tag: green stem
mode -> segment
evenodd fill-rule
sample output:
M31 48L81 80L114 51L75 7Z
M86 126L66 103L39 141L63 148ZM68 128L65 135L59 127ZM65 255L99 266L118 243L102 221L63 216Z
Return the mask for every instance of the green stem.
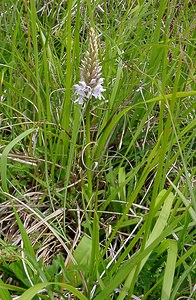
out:
M90 100L87 104L86 113L86 144L88 145L86 149L86 160L87 172L88 188L88 192L89 200L92 194L92 178L91 169L92 165L90 149L90 144L91 140L90 135L90 127L91 129L90 122ZM92 206L90 203L90 208L91 210Z
M76 149L76 144L79 130L80 126L81 118L81 107L79 104L75 104L74 107L74 119L72 131L72 135L70 145L70 149L69 149L67 165L66 169L65 182L65 190L63 202L63 208L64 214L63 218L64 228L64 233L66 230L66 222L65 218L66 218L67 199L68 187L71 171L74 161L74 156Z

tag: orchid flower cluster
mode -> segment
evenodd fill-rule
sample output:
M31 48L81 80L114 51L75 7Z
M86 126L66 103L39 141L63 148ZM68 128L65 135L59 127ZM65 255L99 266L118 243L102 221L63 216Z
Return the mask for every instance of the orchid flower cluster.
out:
M74 86L76 98L75 102L82 104L87 101L93 97L100 100L104 98L102 94L105 90L102 85L104 80L101 76L102 74L101 69L102 71L98 57L98 51L97 38L94 30L91 26L90 31L90 33L88 50L86 53L85 57L82 61L80 71L81 71L79 84L75 84Z

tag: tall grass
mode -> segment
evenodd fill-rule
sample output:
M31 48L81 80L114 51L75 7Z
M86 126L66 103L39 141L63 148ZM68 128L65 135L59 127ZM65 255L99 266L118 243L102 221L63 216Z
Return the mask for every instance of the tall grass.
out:
M64 1L2 0L0 60L1 73L0 130L0 172L1 176L0 199L0 296L1 300L18 299L157 299L164 300L186 298L193 299L195 290L195 227L196 221L195 172L195 81L194 49L195 33L194 8L193 1L100 1L81 0ZM97 41L98 59L102 68L104 99L88 98L81 104L77 103L75 88L81 78L81 67L89 48L90 28L94 29Z

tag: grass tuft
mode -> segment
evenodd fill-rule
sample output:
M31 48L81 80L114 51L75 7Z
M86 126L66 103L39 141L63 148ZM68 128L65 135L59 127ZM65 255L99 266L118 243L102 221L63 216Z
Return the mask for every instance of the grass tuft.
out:
M194 1L101 1L79 0L65 1L1 0L0 87L0 296L1 300L20 299L119 299L160 299L164 300L186 298L193 299L195 291L195 236L196 214L195 183L195 137L196 119L195 63L194 59L195 41Z

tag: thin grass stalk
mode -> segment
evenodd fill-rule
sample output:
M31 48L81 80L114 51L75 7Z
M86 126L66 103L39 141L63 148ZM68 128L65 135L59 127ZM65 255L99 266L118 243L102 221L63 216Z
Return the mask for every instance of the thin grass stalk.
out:
M160 156L158 166L157 173L153 187L152 199L150 205L150 209L146 225L146 229L145 234L143 241L143 247L142 245L143 248L145 244L150 230L152 221L154 217L153 212L156 197L158 192L160 188L160 181L162 186L162 180L164 181L162 170L164 166L165 156L167 152L167 146L170 135L171 125L171 120L172 116L170 116L167 120L165 127L164 133L162 137L161 142ZM179 79L179 75L181 67L181 59L179 62L178 75L176 76L174 92L172 95L171 101L173 102L172 105L172 109L174 109L174 105L176 97L176 88L178 84Z
M16 18L16 14L13 14L12 19L11 17L10 23L12 35L12 43L11 48L12 46L11 53L11 61L15 62L15 54L17 47L18 49L18 45L17 36L19 35L20 29L20 20L22 13L22 7L19 13L16 24L14 24L14 19ZM9 82L10 86L14 86L14 78L13 73L14 75L14 70L13 68L9 68ZM10 107L12 106L12 102L10 100L13 98L9 97L8 98L8 103L10 106ZM11 109L10 112L10 117L13 117L13 113ZM14 9L16 13L16 8L14 8ZM13 30L14 27L14 32Z
M65 33L67 34L66 39L66 67L65 90L65 95L60 117L60 125L62 129L57 139L56 143L54 159L53 160L54 164L51 172L52 174L52 178L54 178L55 167L56 161L60 161L63 166L67 166L67 158L70 139L69 134L70 119L71 105L71 95L72 73L72 32L71 34L72 27L71 14L73 2L74 1L70 0L67 7L67 19ZM64 44L65 38L63 44L61 51L64 55ZM61 170L61 176L65 176L65 172ZM62 75L61 69L59 65L59 73Z
M39 54L37 38L38 33L37 30L37 21L36 4L34 0L30 0L30 4L31 14L30 13L31 21L32 39L34 52L35 64L36 87L37 109L38 109L37 114L38 115L37 120L39 120L40 121L42 117L42 114L44 111L42 103L42 101L40 93L40 84L39 65Z
M28 40L27 38L28 44L28 65L30 65L31 61L31 32L29 19L29 15L28 2L27 0L23 0L23 1L25 8L25 15L27 28L28 36ZM28 77L28 73L27 75L27 79L29 80L30 78Z
M132 204L136 198L142 187L149 173L152 169L157 163L157 158L155 159L160 140L159 141L152 151L147 160L146 165L136 188L129 199L127 199L127 205L124 211L122 216L118 222L111 235L107 243L104 251L102 252L105 254L110 244L115 236L121 225L124 219L125 217L126 219L126 214L128 213L130 208ZM152 161L153 159L153 163Z
M168 194L164 189L163 192L162 190L158 196L157 195L156 202L157 206L158 206L163 202L162 198L165 200L159 216L152 230L146 243L145 248L153 242L162 232L165 228L167 223L167 220L169 217L174 197L172 193ZM132 269L126 280L123 288L122 291L119 296L119 300L123 300L126 296L128 292L130 296L131 294L132 296L134 289L135 283L141 270L149 257L150 253L137 265ZM143 250L141 247L141 252L142 254ZM155 216L155 210L153 213L154 213Z
M142 260L145 257L158 246L161 241L169 235L170 235L178 223L179 222L184 218L185 211L182 215L177 217L171 224L167 226L163 232L158 236L156 240L151 243L144 251L140 251L137 255L128 260L123 266L119 268L118 273L111 279L109 284L107 285L107 289L104 290L99 293L95 298L95 300L102 300L103 298L104 297L109 296L112 291L118 286L119 287L122 282L126 279L128 275L135 265L138 265Z
M61 125L63 129L67 132L69 132L70 120L71 99L71 95L72 75L72 28L71 24L72 20L72 12L73 0L69 0L67 10L68 15L67 20L67 26L66 30L67 32L66 53L66 78L65 85L66 91L62 112ZM67 155L69 139L68 136L63 134L64 152L63 163L65 164L67 159Z

